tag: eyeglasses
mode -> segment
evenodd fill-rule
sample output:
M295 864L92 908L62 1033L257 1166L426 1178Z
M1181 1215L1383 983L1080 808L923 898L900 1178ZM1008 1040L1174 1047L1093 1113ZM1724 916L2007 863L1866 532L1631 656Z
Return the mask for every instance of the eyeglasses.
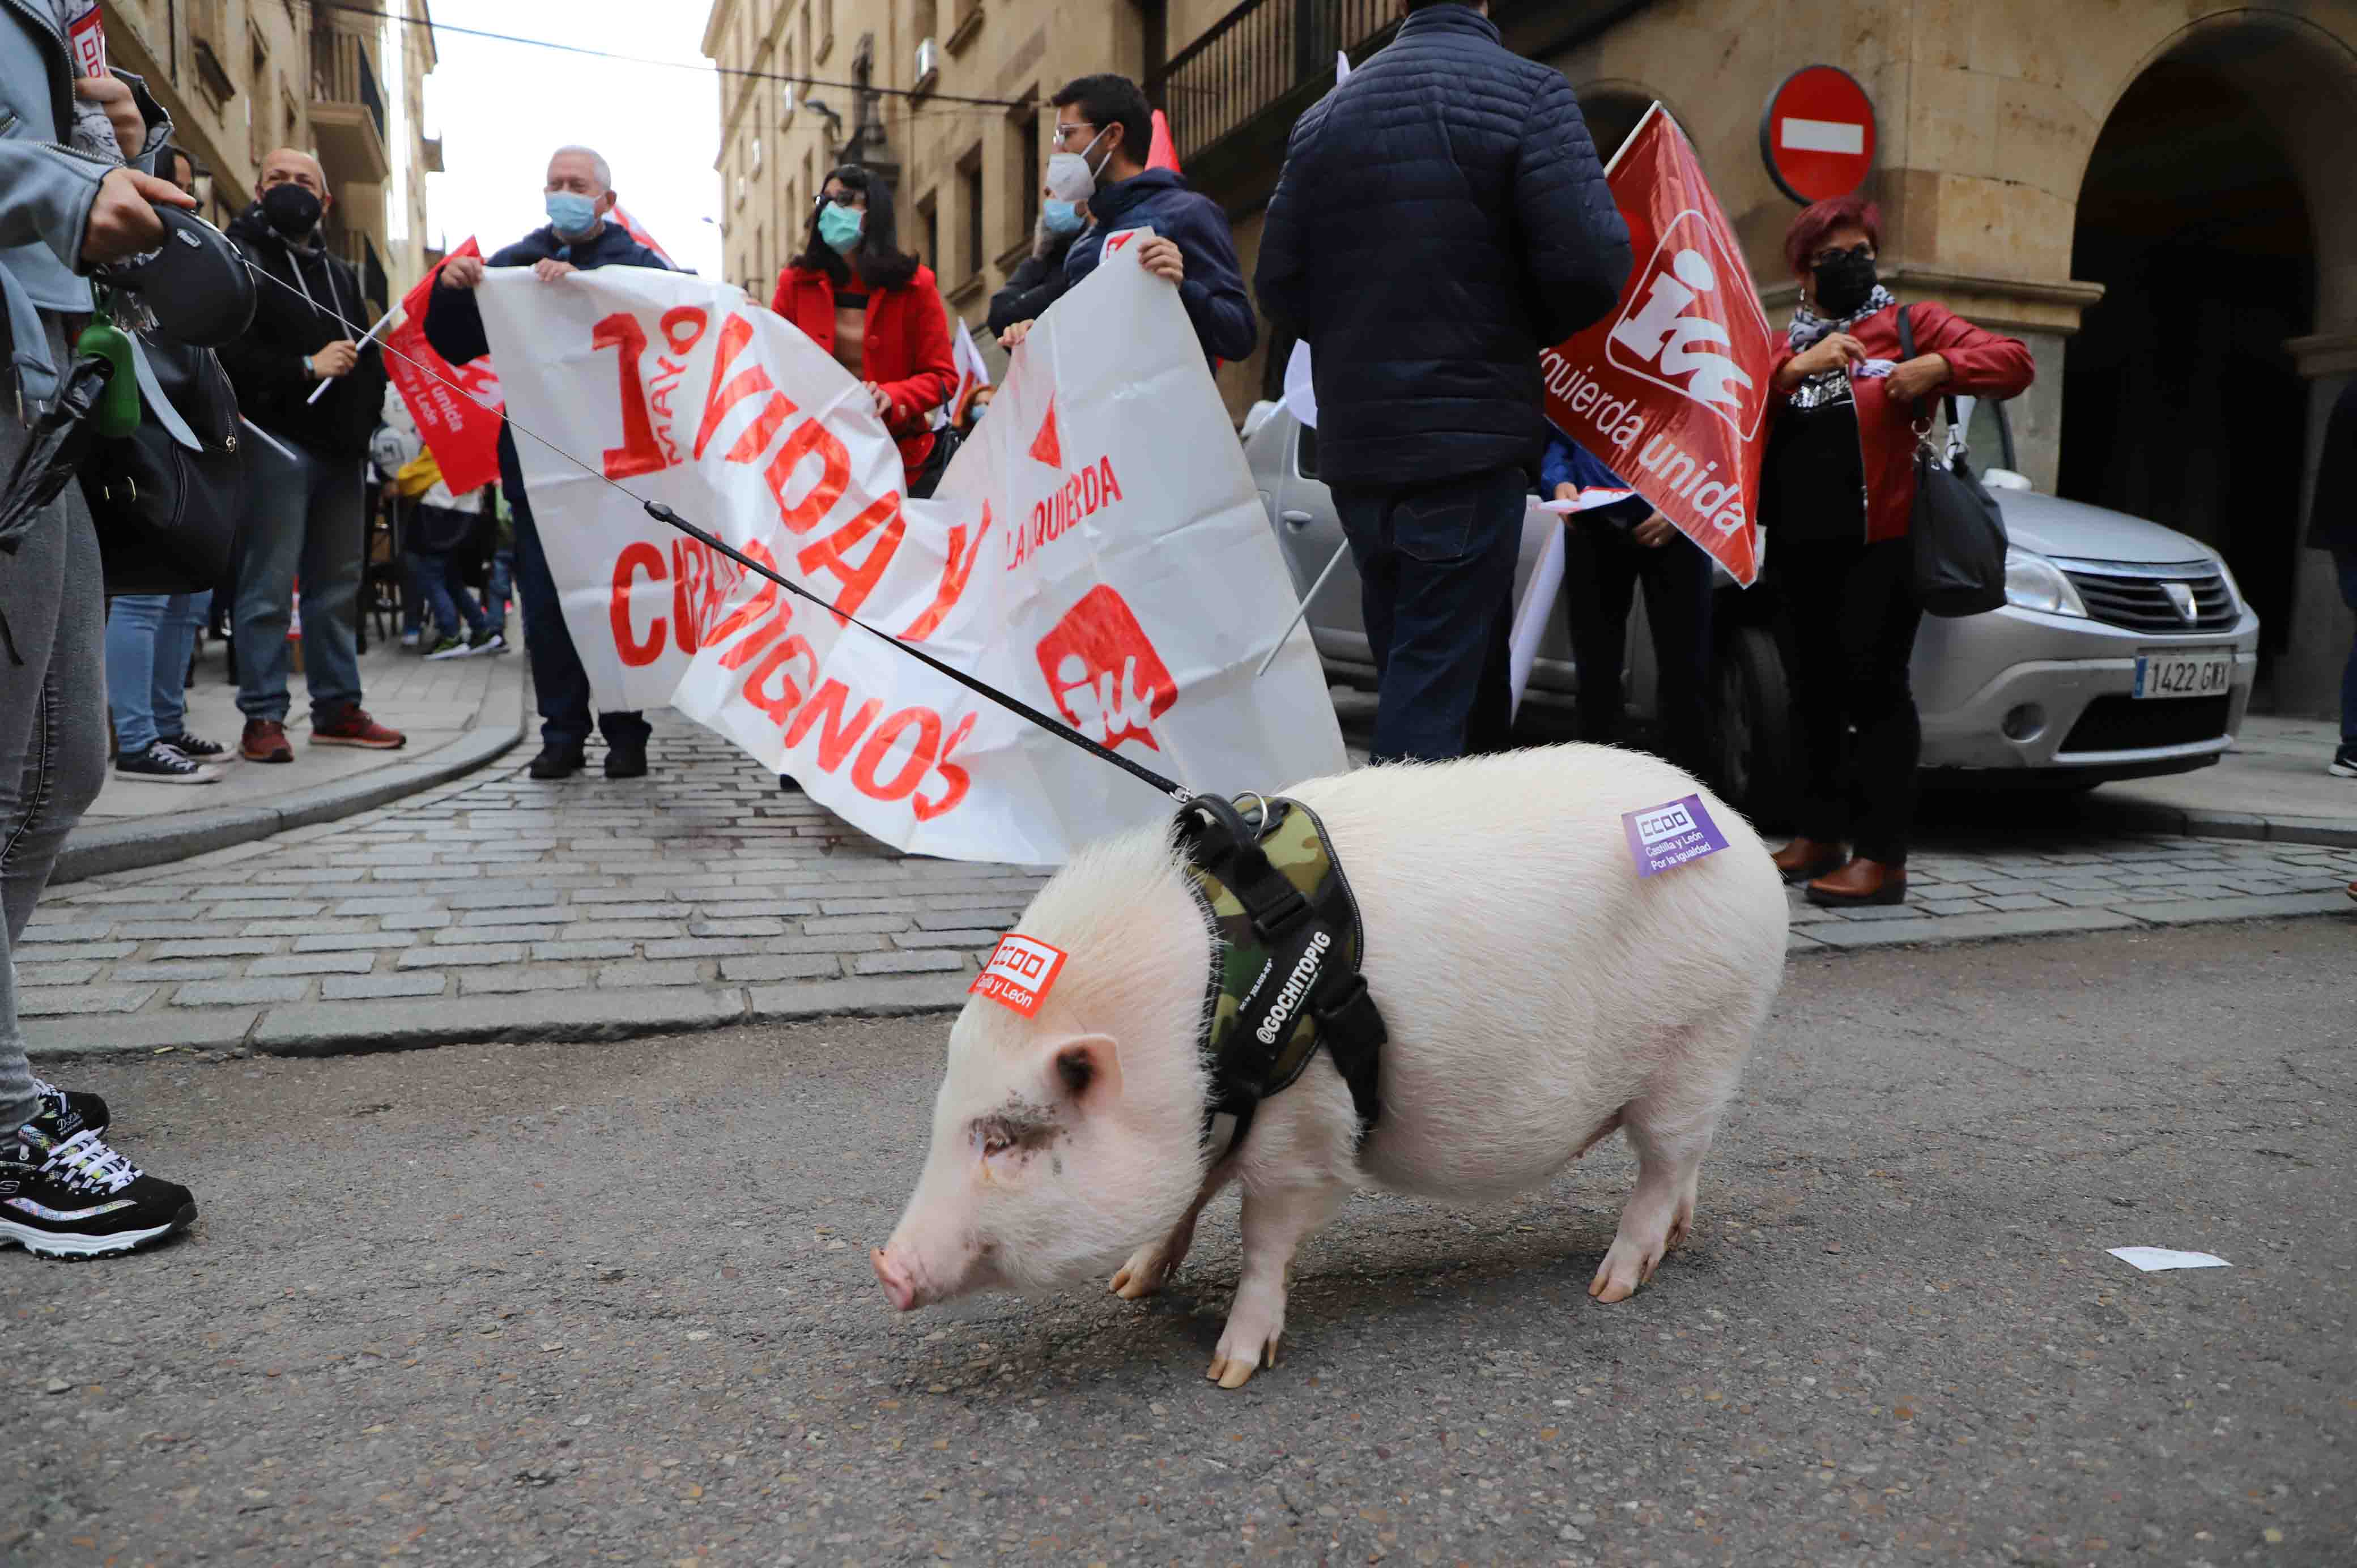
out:
M832 193L822 192L814 199L814 208L822 208L829 203L846 208L854 206L859 199L862 193L847 188Z
M1055 129L1055 141L1060 145L1071 139L1093 131L1097 128L1087 124L1068 124L1059 123Z
M1870 242L1858 244L1846 249L1831 248L1819 252L1809 259L1813 268L1824 266L1845 257L1854 258L1857 257L1873 258L1874 249Z

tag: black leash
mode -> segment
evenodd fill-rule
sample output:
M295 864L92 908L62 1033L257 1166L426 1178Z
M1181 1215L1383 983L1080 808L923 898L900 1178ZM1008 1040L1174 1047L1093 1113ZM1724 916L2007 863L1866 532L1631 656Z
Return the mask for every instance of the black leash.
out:
M932 669L1021 717L1128 773L1182 805L1196 798L1188 789L1029 705L952 667L904 640L833 607L823 598L677 515L666 503L649 500L509 416L503 407L495 410L458 383L379 338L375 346L399 357L522 433L585 472L628 496L652 517L794 595L896 647ZM240 245L235 252L250 272L321 311L316 301L255 263ZM361 338L367 330L341 317L332 306L323 312Z
M1079 747L1126 771L1183 805L1196 798L1190 791L1020 701L952 667L911 644L832 607L823 598L680 517L665 503L642 499L641 504L649 515L843 620L890 643L938 672Z

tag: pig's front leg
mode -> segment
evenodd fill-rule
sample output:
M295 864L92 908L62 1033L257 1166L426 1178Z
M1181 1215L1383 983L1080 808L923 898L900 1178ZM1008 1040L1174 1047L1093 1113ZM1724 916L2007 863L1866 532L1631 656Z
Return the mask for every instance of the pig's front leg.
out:
M1189 1250L1199 1219L1205 1208L1234 1176L1238 1163L1231 1157L1213 1168L1184 1216L1166 1237L1139 1248L1110 1282L1110 1290L1125 1300L1138 1300L1157 1293L1183 1262Z
M1232 1310L1206 1377L1228 1390L1243 1387L1261 1366L1275 1366L1284 1326L1287 1273L1296 1251L1306 1237L1330 1219L1351 1193L1349 1183L1330 1181L1261 1190L1246 1187L1242 1219L1243 1254L1240 1279Z

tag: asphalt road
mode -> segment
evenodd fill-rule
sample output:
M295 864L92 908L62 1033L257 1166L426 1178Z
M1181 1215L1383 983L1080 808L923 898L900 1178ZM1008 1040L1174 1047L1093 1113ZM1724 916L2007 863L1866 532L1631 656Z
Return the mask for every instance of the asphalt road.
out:
M1696 1238L1631 1303L1601 1307L1585 1295L1631 1174L1617 1142L1545 1193L1476 1214L1366 1197L1304 1254L1283 1366L1230 1394L1202 1380L1237 1264L1232 1197L1215 1209L1172 1293L1135 1307L1092 1290L1042 1303L988 1297L901 1318L887 1311L864 1251L888 1231L919 1164L943 1022L845 1023L599 1046L467 1048L321 1061L145 1058L59 1071L116 1100L122 1144L198 1192L206 1216L188 1239L145 1257L71 1265L0 1253L10 1462L0 1480L0 1551L23 1563L834 1563L949 1560L1832 1564L1948 1562L2330 1564L2357 1562L2357 929L2318 920L1801 961L1704 1180ZM2218 1252L2233 1268L2141 1275L2103 1251L2136 1242Z

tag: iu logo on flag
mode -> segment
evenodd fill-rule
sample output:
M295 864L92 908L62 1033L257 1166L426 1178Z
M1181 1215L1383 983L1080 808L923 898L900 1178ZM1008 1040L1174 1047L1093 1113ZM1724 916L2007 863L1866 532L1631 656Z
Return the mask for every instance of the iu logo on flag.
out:
M1623 312L1608 334L1607 355L1615 367L1699 403L1728 424L1746 441L1757 436L1766 408L1766 392L1729 352L1734 341L1733 323L1738 312L1760 313L1742 259L1727 253L1717 231L1699 210L1682 211L1663 230L1639 286L1629 294ZM1756 328L1764 337L1764 317Z
M1178 701L1178 685L1131 609L1114 588L1101 584L1083 596L1037 647L1038 660L1059 708L1073 729L1112 749L1134 737L1158 750L1149 726Z

